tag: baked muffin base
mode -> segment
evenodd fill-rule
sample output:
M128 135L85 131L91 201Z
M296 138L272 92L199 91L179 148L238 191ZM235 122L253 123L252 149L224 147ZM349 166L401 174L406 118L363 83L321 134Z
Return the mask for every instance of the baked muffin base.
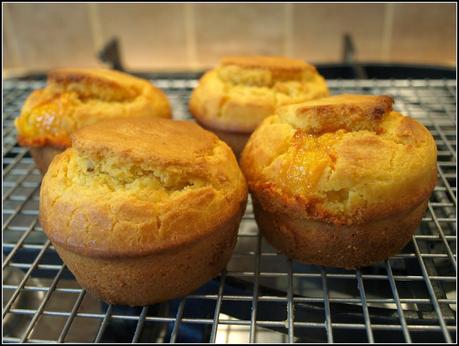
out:
M63 152L66 149L61 149L49 146L42 147L30 148L29 149L32 157L37 167L41 172L44 175L55 156Z
M82 287L97 297L108 303L133 306L144 306L187 295L220 273L229 260L236 242L239 224L245 207L245 203L239 212L221 226L205 236L173 248L143 256L131 257L119 257L103 258L80 255L61 246L53 243L59 255Z
M308 264L313 264L350 269L366 266L384 260L397 253L408 243L415 232L427 208L427 200L406 213L376 221L358 225L346 226L341 226L318 221L310 221L273 213L263 210L256 197L252 196L255 217L261 232L271 245L289 257Z
M227 144L232 150L238 160L246 144L250 137L251 133L237 132L226 131L210 127L198 121L197 121L200 126L207 130L212 132L216 135Z

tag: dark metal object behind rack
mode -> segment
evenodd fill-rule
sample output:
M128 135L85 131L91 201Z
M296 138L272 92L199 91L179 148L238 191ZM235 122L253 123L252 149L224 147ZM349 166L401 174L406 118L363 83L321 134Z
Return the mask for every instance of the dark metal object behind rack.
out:
M259 236L250 203L241 225L235 252L225 272L185 298L147 307L134 308L107 305L98 301L79 287L72 275L59 259L43 232L37 219L40 178L27 149L17 146L13 121L26 96L33 90L44 85L43 81L4 81L3 154L3 342L132 342L249 342L452 342L456 337L456 98L455 82L450 80L363 80L357 81L329 80L331 93L368 93L393 95L397 109L423 122L435 137L438 149L438 182L419 230L402 253L374 266L354 271L303 265L277 253ZM187 109L188 97L197 80L176 75L171 78L157 79L153 82L167 93L173 105L175 119L190 119Z

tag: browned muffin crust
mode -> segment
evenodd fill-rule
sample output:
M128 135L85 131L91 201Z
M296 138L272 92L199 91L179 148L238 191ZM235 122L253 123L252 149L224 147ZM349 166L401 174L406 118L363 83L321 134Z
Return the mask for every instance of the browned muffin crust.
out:
M231 257L237 238L237 231L244 208L242 208L240 213L236 214L221 227L217 228L206 237L192 240L175 248L171 247L168 249L138 257L103 257L85 256L62 247L56 244L56 249L59 255L68 266L77 279L81 286L85 288L108 303L134 306L149 305L186 295L198 288L204 283L221 272Z
M57 157L43 181L41 196L40 215L42 224L51 240L74 251L87 255L115 257L143 255L169 248L205 235L220 224L225 222L238 212L245 200L245 181L229 148L211 133L190 122L142 118L123 119L118 118L104 124L89 126L79 130L73 137L73 146ZM208 207L201 211L203 205Z
M436 149L434 140L428 130L416 121L393 111L389 105L392 101L385 97L357 95L350 98L346 95L331 97L279 109L277 115L267 118L251 137L241 158L241 166L252 190L265 207L295 216L306 216L310 218L340 224L355 224L386 217L422 202L429 197L436 181ZM324 116L313 108L327 109L331 116ZM354 106L359 97L363 101L360 106ZM382 108L387 112L382 116L373 116L380 113Z
M305 62L299 59L295 59L279 56L229 56L221 59L220 64L223 66L237 66L249 69L262 69L269 70L272 74L273 78L277 80L302 79L302 73L306 70L316 74L317 72L316 68L312 65Z
M204 124L206 127L234 133L251 133L262 120L268 116L274 114L276 107L283 105L302 102L308 100L328 96L328 90L324 78L320 76L315 67L300 60L274 56L235 56L223 58L218 66L205 74L201 79L198 86L194 89L190 99L189 108L191 113L199 123Z
M247 179L254 203L258 205L255 209L256 218L263 233L273 245L294 258L310 263L348 267L362 266L383 259L397 252L410 239L421 219L428 199L436 183L436 147L434 139L427 129L416 121L392 110L393 99L386 96L341 95L279 108L276 115L266 118L252 135L241 156L241 167Z
M287 214L271 213L261 208L256 198L252 198L254 206L254 212L257 223L263 235L271 245L290 257L305 263L350 269L366 266L386 259L400 252L411 239L414 232L424 216L427 205L427 200L415 208L398 215L357 225L336 225L332 223L316 221L310 221L300 218L293 218Z
M53 160L43 180L40 195L40 221L45 232L81 285L102 299L112 303L134 305L151 304L188 293L216 275L226 264L233 250L238 228L247 201L247 188L245 180L230 149L214 135L191 122L147 118L121 118L85 127L73 134L73 145Z
M118 117L149 116L156 117L171 117L171 107L164 93L148 81L117 71L102 69L61 68L49 71L47 84L45 88L36 90L29 95L22 108L21 113L15 121L19 143L24 146L35 147L51 146L57 148L65 148L71 145L70 135L79 128L107 119Z
M294 125L305 130L311 134L318 134L337 131L341 129L346 131L369 130L376 131L382 118L392 110L393 100L390 96L367 96L361 95L341 94L341 95L323 98L305 103L294 108L284 107L277 110L278 114Z

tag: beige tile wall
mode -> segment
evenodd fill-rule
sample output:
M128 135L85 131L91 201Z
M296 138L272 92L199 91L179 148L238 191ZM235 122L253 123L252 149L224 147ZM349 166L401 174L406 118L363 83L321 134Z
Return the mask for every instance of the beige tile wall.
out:
M409 62L448 65L455 65L456 37L456 5L452 3L432 4L248 4L29 4L9 3L4 5L4 70L23 69L42 70L60 66L100 66L97 57L97 52L109 38L117 36L120 40L124 65L133 70L159 70L204 68L214 65L222 55L235 54L266 54L295 56L316 63L340 62L342 51L342 37L344 33L352 33L357 49L357 58L361 61L386 62Z
M456 11L455 4L424 4L413 6L406 4L397 4L393 11L392 39L390 45L391 57L399 61L431 62L444 61L447 63L454 63L456 48Z
M17 4L7 4L4 17L10 17L5 24L9 26L4 32L10 36L8 40L17 47L17 52L20 66L29 67L33 69L46 69L52 66L59 66L67 62L77 66L92 66L97 64L94 51L93 31L90 24L90 18L88 14L88 6L84 4L49 4L19 3Z
M100 28L100 39L97 45L101 45L112 37L119 37L123 50L123 58L129 66L147 69L154 66L188 67L189 56L187 42L185 18L185 6L181 4L98 4L93 6L96 13L95 21Z
M337 61L342 55L342 39L343 33L351 34L358 49L358 59L363 60L379 60L382 56L385 4L310 4L306 6L300 5L294 5L293 24L293 54L299 56L307 56L314 61Z
M193 6L192 10L195 29L197 63L205 65L212 65L223 55L246 54L259 54L274 55L284 54L284 41L286 37L283 23L285 19L283 4L232 4L200 4Z

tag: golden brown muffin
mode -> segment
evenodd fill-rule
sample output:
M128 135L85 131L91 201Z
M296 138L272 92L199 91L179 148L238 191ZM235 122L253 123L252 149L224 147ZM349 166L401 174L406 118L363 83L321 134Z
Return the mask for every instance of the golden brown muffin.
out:
M32 148L31 153L41 171L45 172L55 154L70 146L71 142L70 136L75 130L108 118L140 116L165 117L171 117L171 108L166 96L148 81L123 73L111 70L99 69L74 69L66 68L51 71L48 76L48 82L46 87L32 92L23 105L20 116L15 120L18 136L18 140L21 145Z
M239 57L227 57L221 60L220 65L203 76L191 96L189 107L190 111L200 124L206 128L213 131L229 144L238 156L250 134L261 122L266 117L274 114L276 107L305 101L320 98L328 95L328 89L324 79L313 66L299 60L282 57L254 56L243 56Z
M72 136L72 146L53 160L43 180L40 198L40 220L44 230L65 263L82 286L105 301L116 304L145 305L186 295L219 273L230 258L237 236L237 231L247 201L247 187L234 155L228 146L211 133L190 122L150 118L119 118L85 127Z
M412 119L392 110L393 100L387 96L341 95L279 108L276 115L266 118L252 135L242 154L241 167L247 179L254 203L254 212L261 231L271 244L291 257L307 263L349 268L368 265L397 253L411 238L425 211L428 199L436 183L436 145L430 133L423 125Z

